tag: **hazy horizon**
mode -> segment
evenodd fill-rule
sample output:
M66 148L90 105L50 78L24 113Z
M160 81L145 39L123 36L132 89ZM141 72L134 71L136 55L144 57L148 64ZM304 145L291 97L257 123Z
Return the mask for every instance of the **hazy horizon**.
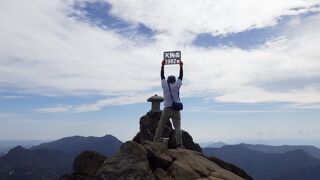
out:
M265 145L275 146L290 145L309 145L314 146L318 148L320 148L320 143L319 139L267 139L234 139L218 140L208 139L204 140L200 140L194 139L195 142L200 144L200 146L204 147L211 144L221 142L225 143L228 145L234 145L243 143L256 145L260 144ZM22 142L24 143L19 145L31 145L35 144L35 145L43 143L48 142L54 141L66 137L59 137L61 138L53 139L42 139L44 140L38 139L28 140L18 139L14 139L10 140L0 139L0 148L4 143L17 144ZM112 135L121 141L124 142L131 140L132 139L121 139L113 135ZM86 136L82 136L85 137L90 137L90 135ZM102 136L93 136L96 137L104 137ZM68 137L74 137L72 136L65 136ZM112 134L105 134L107 135L111 135ZM28 142L30 144L25 144ZM76 136L80 136L78 135L73 135Z

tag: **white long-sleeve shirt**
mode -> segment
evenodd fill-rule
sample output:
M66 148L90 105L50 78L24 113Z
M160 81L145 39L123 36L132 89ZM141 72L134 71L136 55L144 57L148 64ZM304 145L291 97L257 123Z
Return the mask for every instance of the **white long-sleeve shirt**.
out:
M170 93L168 84L166 79L162 79L161 81L161 85L163 90L164 103L164 107L171 107L172 105L172 99ZM179 91L182 84L182 81L179 79L178 78L174 84L169 84L170 86L172 95L174 102L180 103L181 102L179 96Z

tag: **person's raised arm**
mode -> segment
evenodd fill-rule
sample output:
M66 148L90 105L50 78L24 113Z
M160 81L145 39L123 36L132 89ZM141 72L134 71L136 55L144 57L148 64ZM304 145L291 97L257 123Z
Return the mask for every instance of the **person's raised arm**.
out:
M183 78L183 63L184 62L180 61L180 71L178 79L182 80Z
M164 72L164 68L165 62L163 59L161 67L161 80L164 79L165 79Z

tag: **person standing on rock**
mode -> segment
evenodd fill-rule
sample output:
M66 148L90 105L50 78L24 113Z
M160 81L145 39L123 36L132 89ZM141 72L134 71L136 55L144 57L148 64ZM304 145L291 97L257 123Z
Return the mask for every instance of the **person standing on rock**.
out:
M178 147L183 147L182 140L181 119L181 115L179 110L174 110L173 106L173 102L182 104L181 103L179 96L179 91L182 84L183 74L183 63L184 62L180 61L180 71L178 79L176 81L176 77L172 75L168 76L167 80L165 79L164 72L164 68L165 62L163 59L161 69L161 85L163 90L164 102L164 106L157 130L156 131L153 141L158 142L160 141L160 137L162 134L164 128L167 123L170 119L171 118L172 119L172 123L175 129L175 136L176 142Z

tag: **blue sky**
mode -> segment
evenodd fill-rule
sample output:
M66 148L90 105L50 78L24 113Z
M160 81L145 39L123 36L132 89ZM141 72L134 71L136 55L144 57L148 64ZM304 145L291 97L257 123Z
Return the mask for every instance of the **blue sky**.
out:
M182 113L182 128L189 132L197 141L223 141L231 143L246 142L277 144L311 144L320 146L320 80L320 54L317 48L320 44L320 26L319 1L283 0L275 2L265 1L208 1L142 1L130 2L119 0L106 0L88 1L84 0L43 2L37 0L32 4L6 0L0 3L0 80L0 139L55 139L71 135L98 136L112 134L124 141L132 138L139 129L138 119L150 109L150 104L145 100L153 94L162 94L160 84L159 71L163 50L181 50L185 68L185 74L181 94L185 107ZM178 74L178 66L168 66L165 75Z

